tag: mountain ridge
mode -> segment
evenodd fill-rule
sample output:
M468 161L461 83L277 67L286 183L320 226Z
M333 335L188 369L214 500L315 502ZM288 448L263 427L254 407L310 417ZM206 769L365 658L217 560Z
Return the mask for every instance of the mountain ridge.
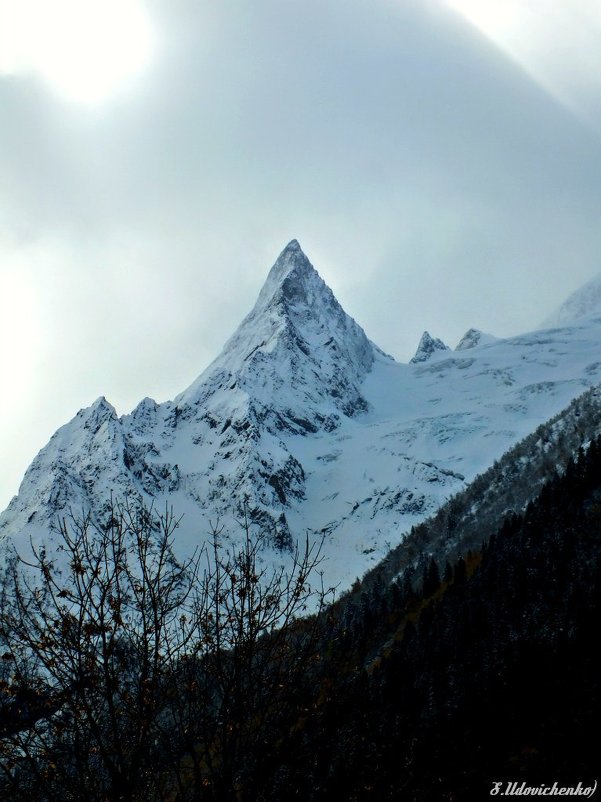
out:
M159 404L146 397L130 414L119 417L103 396L61 428L31 463L17 495L0 518L0 533L21 543L46 536L56 517L69 509L89 509L99 521L106 515L111 493L155 503L169 503L184 517L177 540L184 553L201 544L210 520L220 520L233 543L240 529L236 522L244 509L270 536L266 559L281 560L296 538L323 539L327 580L344 588L402 540L411 527L430 515L511 447L601 379L601 320L498 340L473 331L461 350L434 349L423 362L402 364L385 355L343 309L294 239L279 255L254 306L212 364L174 400Z

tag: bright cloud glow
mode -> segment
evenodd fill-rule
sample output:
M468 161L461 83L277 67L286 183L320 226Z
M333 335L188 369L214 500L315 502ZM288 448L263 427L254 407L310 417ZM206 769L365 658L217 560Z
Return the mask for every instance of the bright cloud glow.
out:
M555 0L445 0L448 4L487 36L518 63L540 84L558 99L591 122L599 115L599 100L601 96L601 4L596 0L570 0L562 3Z
M519 22L520 14L520 4L514 3L509 0L503 0L499 2L483 0L449 0L449 4L485 33L496 36L505 31L511 30Z
M56 92L68 100L79 102L96 103L109 97L129 78L141 70L149 60L154 46L153 30L147 13L139 0L17 0L0 0L0 74L37 74Z

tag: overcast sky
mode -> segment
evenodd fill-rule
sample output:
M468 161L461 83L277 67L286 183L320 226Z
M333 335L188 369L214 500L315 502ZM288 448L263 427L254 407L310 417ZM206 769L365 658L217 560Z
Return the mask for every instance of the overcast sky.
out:
M453 347L471 325L503 337L532 329L574 289L601 271L601 11L597 0L260 0L219 3L203 0L55 0L49 17L47 0L0 0L0 328L2 361L0 411L0 509L8 503L29 463L55 430L102 393L124 414L147 394L162 402L186 388L216 354L252 305L274 259L289 240L295 237L347 310L381 348L406 362L425 328Z

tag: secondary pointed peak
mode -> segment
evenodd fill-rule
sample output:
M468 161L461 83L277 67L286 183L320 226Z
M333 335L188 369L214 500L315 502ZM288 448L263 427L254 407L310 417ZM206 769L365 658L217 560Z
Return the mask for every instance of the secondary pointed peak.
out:
M116 416L116 411L112 404L108 401L104 395L100 395L89 407L80 410L78 414L85 417L88 416L108 413L112 416Z
M477 346L490 344L497 341L498 338L474 328L470 328L461 339L455 349L455 351L461 351L473 348Z
M427 361L438 351L447 351L451 349L441 340L437 338L433 338L428 331L424 331L419 343L418 347L414 356L410 361L411 364L421 363Z

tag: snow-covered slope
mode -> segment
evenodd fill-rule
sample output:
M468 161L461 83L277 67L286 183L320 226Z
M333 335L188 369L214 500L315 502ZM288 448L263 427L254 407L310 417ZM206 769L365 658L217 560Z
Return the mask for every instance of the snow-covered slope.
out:
M105 399L100 399L59 430L27 470L18 495L0 518L0 531L19 542L44 536L57 515L69 507L90 509L102 520L111 494L134 495L163 504L166 499L184 517L177 537L180 550L189 551L207 536L210 520L220 520L233 539L239 531L236 519L245 500L255 520L270 531L274 549L288 546L295 537L325 537L325 578L344 587L401 540L410 527L428 515L518 441L601 378L601 321L592 316L570 325L504 340L473 336L457 351L433 347L425 360L401 365L378 349L341 307L307 259L295 240L279 256L254 307L212 365L174 401L160 404L145 398L132 413L119 418Z
M577 290L571 295L550 315L541 323L541 328L548 328L569 325L587 316L601 315L601 274L600 274Z

